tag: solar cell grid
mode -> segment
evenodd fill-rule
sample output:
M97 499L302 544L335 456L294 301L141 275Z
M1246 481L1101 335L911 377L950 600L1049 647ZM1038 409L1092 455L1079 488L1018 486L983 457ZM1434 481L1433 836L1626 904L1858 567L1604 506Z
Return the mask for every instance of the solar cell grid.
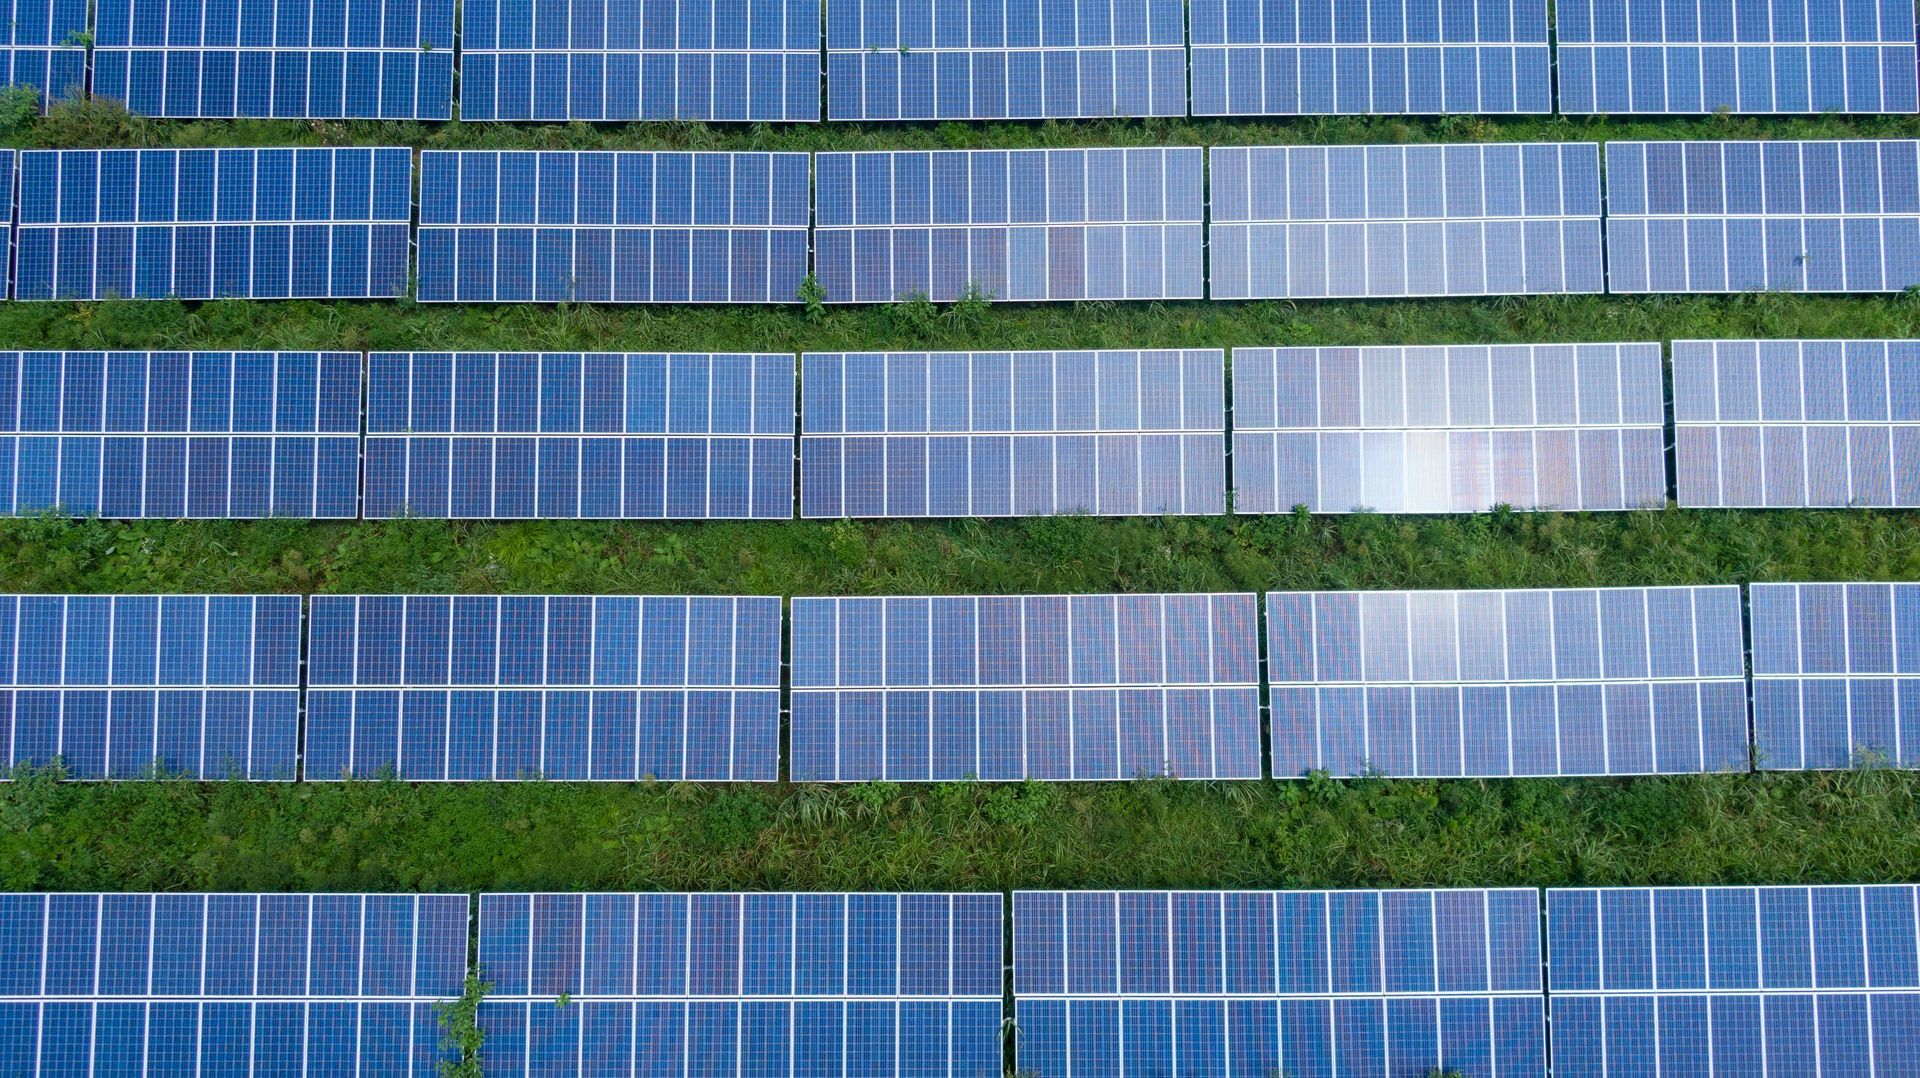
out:
M7 17L0 33L0 86L31 86L37 91L42 112L53 102L79 98L86 91L88 0L14 0L7 8Z
M1750 586L1754 728L1757 766L1763 769L1833 769L1870 765L1920 768L1920 585L1872 583L1756 584Z
M1487 591L1269 593L1268 600L1268 670L1274 775L1300 776L1317 769L1339 775L1450 776L1604 775L1745 770L1749 759L1740 594L1737 586Z

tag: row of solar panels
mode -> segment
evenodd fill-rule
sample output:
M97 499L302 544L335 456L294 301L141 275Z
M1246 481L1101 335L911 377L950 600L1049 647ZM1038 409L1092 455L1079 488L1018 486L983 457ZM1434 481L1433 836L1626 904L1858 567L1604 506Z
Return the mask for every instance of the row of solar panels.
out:
M1415 777L1574 776L1920 765L1920 584L1752 584L1746 625L1738 586L1399 592L1274 592L1266 596L1264 649L1255 594L1177 594L796 598L786 619L780 597L313 596L304 618L300 596L0 596L0 764L44 766L58 759L75 778L122 779L164 774L264 781L394 775L408 781L600 780L776 781L784 748L792 781L1119 780L1165 775L1191 779L1379 775ZM1270 756L1263 762L1261 689L1266 688Z
M1002 966L1009 929L1001 893L490 893L479 896L477 961L468 963L469 896L349 894L0 894L0 1068L10 1075L236 1073L430 1075L455 1058L438 1022L470 973L491 985L477 1009L484 1073L502 1075L900 1075L999 1078L1009 1044L1018 1074L1060 1076L1456 1075L1465 1078L1643 1075L1909 1075L1920 1072L1920 888L1904 884L1546 889L1533 888L1309 891L1019 891L1011 894L1011 962Z
M30 150L0 154L0 191L18 196L10 295L19 300L130 298L378 298L404 295L416 270L419 300L441 302L796 303L811 294L831 304L981 297L1012 301L1402 297L1588 293L1900 291L1920 283L1920 141L1611 142L1603 213L1600 145L1587 143L916 151L826 153L426 151L421 156L418 228L412 224L412 157L408 149Z

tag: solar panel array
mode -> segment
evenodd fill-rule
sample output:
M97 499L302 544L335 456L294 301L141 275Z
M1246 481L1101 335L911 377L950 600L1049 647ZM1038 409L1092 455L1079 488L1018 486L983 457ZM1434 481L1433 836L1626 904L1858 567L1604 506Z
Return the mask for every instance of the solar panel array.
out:
M464 895L293 894L57 894L0 894L0 1070L8 1074L371 1073L428 1077L453 1056L444 1047L435 1007L460 995L467 964L468 897Z
M791 772L793 781L1066 780L1120 780L1165 774L1185 778L1251 778L1260 776L1257 631L1254 595L1134 595L794 598L792 606Z
M516 302L796 303L808 270L809 164L806 153L429 151L422 153L419 288L421 301Z
M1910 1074L1920 1070L1920 950L1916 949L1916 888L1911 885L1869 886L1557 889L1547 891L1553 1074L1575 1078L1616 1074Z
M32 150L22 152L15 299L179 298L362 298L399 296L407 288L411 245L411 154L406 148Z
M1920 506L1920 342L1875 340L1753 340L1744 341L1675 341L1672 349L1678 502L1686 507Z
M1901 291L1920 282L1920 141L1834 141L1611 143L1607 144L1608 288L1613 293L1766 291L1813 292Z
M773 781L778 772L782 606L778 597L396 596L314 596L309 626L306 776L313 780L375 775L387 769L408 781L606 780Z
M1751 0L1677 4L1660 0L1566 0L1555 5L1561 113L1911 113L1917 108L1914 6L1901 0L1850 0L1844 3L1807 3L1802 0Z
M1235 512L1279 513L1303 504L1312 512L1483 512L1497 505L1616 511L1665 503L1665 409L1661 345L1633 344L1237 349L1233 352Z
M486 894L480 898L480 974L494 985L479 1011L483 1063L491 1073L692 1074L905 1074L967 1078L1001 1073L1002 901L1000 894L708 894Z
M355 518L359 509L360 356L356 353L0 352L0 507L10 514L57 511L72 515L123 518Z
M826 302L887 302L919 297L947 303L973 293L1004 301L1202 298L1203 164L1199 148L901 151L817 154L815 268Z
M1210 151L1210 296L1215 299L1502 295L1603 292L1598 146L1582 142L1490 145L1220 147Z
M8 769L22 764L43 768L58 759L70 778L127 779L161 775L206 779L293 780L299 722L301 599L297 596L0 595L0 759Z
M1254 0L1197 0L1192 5L1192 110L1194 115L1411 114L1549 113L1554 110L1546 0L1376 0L1372 2L1275 4Z
M99 0L93 33L93 95L120 100L131 113L169 117L363 118L397 120L449 120L453 101L454 0L238 0L217 6L179 0L157 3L132 0Z
M1577 776L1746 770L1749 758L1740 590L1720 587L1394 592L1275 592L1268 595L1268 653L1273 771L1280 778L1322 769L1336 776Z
M472 0L463 10L460 100L462 120L595 120L817 121L820 117L820 0L647 0L643 3L608 3L603 0Z
M0 31L0 86L31 86L38 92L42 112L50 103L82 97L87 87L87 37L89 26L88 0L15 0L6 7L7 17Z
M1199 350L1154 351L947 353L810 353L803 358L806 391L801 444L801 509L804 517L977 517L1088 513L1104 515L1219 514L1225 508L1223 352Z
M1782 770L1835 769L1866 765L1920 768L1920 586L1902 583L1755 584L1750 586L1754 728L1757 768Z
M1013 981L1019 1069L1044 1078L1073 1075L1384 1074L1541 1075L1547 1070L1538 891L1509 889L1315 892L1015 892Z
M402 515L468 518L788 518L792 515L794 366L791 354L376 353L370 356L365 514L369 519Z
M999 0L832 0L827 6L828 117L834 120L1017 119L1183 116L1187 115L1186 15L1180 0L1076 0L1064 3L1007 4Z

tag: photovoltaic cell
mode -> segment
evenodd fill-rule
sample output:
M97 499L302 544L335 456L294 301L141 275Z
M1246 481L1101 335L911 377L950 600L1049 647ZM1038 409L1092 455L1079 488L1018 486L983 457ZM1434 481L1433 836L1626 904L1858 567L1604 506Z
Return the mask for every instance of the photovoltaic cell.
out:
M369 519L402 515L465 518L749 518L788 519L792 514L794 363L791 354L374 353L370 358L365 514Z
M0 595L0 739L6 766L47 766L58 758L70 778L129 779L159 774L200 779L293 780L299 715L301 599L297 596L118 596Z
M70 515L118 518L352 518L358 515L360 472L360 356L356 353L0 352L0 503L9 513L63 512Z
M6 7L7 18L0 30L0 86L30 86L37 90L42 112L50 103L82 97L86 90L88 0L15 0Z
M407 781L606 780L773 781L778 770L781 604L778 597L394 596L317 596L313 597L309 629L305 774L309 781L371 776L387 769Z
M1920 768L1920 585L1875 583L1767 584L1750 585L1755 750L1759 769L1838 769L1867 765Z
M420 300L469 302L794 303L808 271L809 159L806 153L433 151L422 153L419 285Z
M816 272L828 302L891 302L919 296L946 303L974 293L1002 301L1202 298L1202 151L1194 148L1139 148L1135 149L822 153L817 156Z
M98 0L94 34L92 95L120 100L131 112L150 116L410 119L450 119L453 94L454 0L236 0L204 7L198 0Z
M382 1074L427 1078L457 1059L444 1045L436 1008L460 997L467 964L467 895L292 894L55 894L0 894L0 1070L9 1075L100 1074Z
M1916 949L1916 888L1904 885L1870 886L1553 889L1547 892L1553 1074L1573 1078L1652 1073L1721 1076L1764 1074L1909 1074L1920 1072L1920 953Z
M1116 780L1163 775L1199 779L1260 777L1256 609L1251 595L1139 595L793 599L791 765L793 781Z
M486 1036L481 1055L489 1073L589 1074L906 1075L982 1078L1001 1074L1003 900L999 894L579 894L482 894L479 941L480 974L493 985L477 1016Z
M462 12L461 118L465 120L607 120L818 121L820 117L820 0L468 0Z
M1314 512L1458 513L1486 511L1494 507L1618 510L1662 505L1666 498L1665 411L1661 345L1631 344L1237 349L1233 353L1235 512L1282 513L1302 504Z
M1484 591L1270 593L1268 597L1268 666L1274 775L1291 778L1319 769L1338 776L1466 777L1611 775L1746 770L1749 759L1740 592L1737 586Z
M1561 113L1842 113L1913 112L1917 106L1914 6L1901 0L1854 0L1806 3L1801 0L1703 0L1679 4L1663 0L1563 0L1555 5Z
M1682 507L1920 507L1920 342L1876 340L1753 340L1673 342L1673 374L1678 501Z
M805 410L801 448L802 515L809 517L975 517L1087 513L1099 515L1218 514L1225 510L1223 357L1219 350L1163 351L809 354L804 357Z
M1551 113L1552 109L1551 56L1548 41L1546 0L1341 0L1331 3L1273 4L1255 0L1196 0L1191 6L1193 114L1212 115Z
M411 152L404 148L304 148L300 149L44 150L23 152L15 297L23 299L179 298L370 298L399 296L408 286L411 209Z
M1054 3L989 0L831 0L827 6L828 114L833 120L1011 119L1185 116L1187 111L1186 17L1180 0L1078 0Z
M1598 146L1590 143L1536 144L1217 148L1211 151L1210 294L1213 299L1310 298L1595 293L1603 291Z
M1545 997L1541 987L1539 894L1532 889L1456 890L1221 892L1015 892L1013 969L1019 1072L1049 1078L1079 1075L1372 1074L1534 1078L1546 1072Z
M1897 292L1920 283L1920 141L1834 141L1609 143L1607 147L1607 258L1609 291L1617 293L1781 291L1792 292Z

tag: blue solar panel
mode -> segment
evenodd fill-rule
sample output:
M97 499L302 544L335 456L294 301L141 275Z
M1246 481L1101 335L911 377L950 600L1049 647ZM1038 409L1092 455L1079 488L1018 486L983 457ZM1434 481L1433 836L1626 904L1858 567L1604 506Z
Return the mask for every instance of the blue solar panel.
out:
M1920 953L1916 949L1916 890L1912 885L1868 886L1555 889L1547 891L1553 1074L1560 1078L1605 1078L1610 1075L1909 1075L1920 1073Z
M1181 0L1073 0L1061 3L1005 3L1001 0L831 0L827 7L828 115L833 120L1008 119L1186 116L1187 68L1184 12Z
M401 515L467 518L788 518L792 516L794 384L791 354L738 354L376 353L370 357L365 514L369 519Z
M0 894L0 1072L8 1075L127 1074L377 1074L428 1078L456 1057L444 1047L436 1007L460 996L467 965L468 898L464 895L294 894L57 894Z
M1019 1072L1042 1078L1075 1075L1456 1075L1462 1078L1537 1078L1547 1070L1538 891L1516 889L1316 892L1015 892L1013 977Z
M450 119L453 94L454 0L235 0L207 6L196 0L98 0L94 34L92 95L122 101L129 111L150 116L412 119Z
M75 516L126 518L354 518L359 508L360 356L356 353L0 352L0 507L13 514L58 511Z
M518 0L469 0L463 5L460 101L463 120L608 120L817 121L820 117L820 0Z
M1754 584L1750 586L1755 760L1759 769L1835 769L1863 766L1920 767L1920 585L1902 583Z
M1002 900L999 894L484 894L480 900L480 974L494 986L478 1012L488 1074L569 1074L911 1075L980 1078L1001 1074Z
M1273 4L1255 0L1196 0L1191 6L1193 114L1198 115L1403 114L1547 113L1552 111L1551 57L1548 42L1546 0L1386 0Z
M1274 775L1287 778L1322 769L1336 776L1472 777L1609 775L1746 770L1749 759L1740 594L1737 586L1484 591L1270 593L1268 597L1268 666Z
M1457 513L1486 511L1494 507L1618 510L1665 504L1665 405L1660 344L1632 344L1236 349L1233 358L1235 512L1278 513L1303 505L1313 512Z
M1561 113L1912 113L1916 108L1915 6L1906 0L1687 0L1563 0L1555 5Z
M295 149L75 150L22 152L16 299L180 298L371 298L401 295L407 287L410 247L411 157L408 149Z
M919 297L947 303L972 292L1005 301L1202 298L1202 152L1192 148L824 153L817 155L816 271L828 302L887 302Z
M1161 775L1200 779L1261 777L1256 610L1254 595L1120 595L793 599L791 769L793 781L1070 780L1122 780Z
M1596 144L1545 144L1215 148L1211 153L1210 294L1213 299L1312 298L1594 293L1602 291L1600 179Z
M1920 342L1873 340L1753 340L1673 342L1673 374L1678 501L1682 507L1920 507Z
M314 596L309 626L305 775L310 781L374 775L386 769L409 781L499 781L520 779L773 781L778 771L781 603L777 597L385 596Z
M433 151L422 153L419 289L420 300L469 302L796 303L807 272L809 193L808 154L623 152Z
M88 0L15 0L6 7L7 17L0 30L0 85L34 87L38 92L43 112L51 102L82 98L86 89Z
M159 773L204 779L293 780L299 715L301 599L297 596L112 596L0 595L0 759L7 765L44 766L59 758L69 776L86 779L131 779Z
M1084 513L1104 515L1217 514L1225 510L1223 356L1219 350L1165 351L809 354L804 357L805 407L801 445L802 516L812 517L974 517Z
M1616 293L1781 291L1794 292L1897 292L1920 283L1920 141L1836 141L1609 143L1607 149L1607 269L1609 290Z

